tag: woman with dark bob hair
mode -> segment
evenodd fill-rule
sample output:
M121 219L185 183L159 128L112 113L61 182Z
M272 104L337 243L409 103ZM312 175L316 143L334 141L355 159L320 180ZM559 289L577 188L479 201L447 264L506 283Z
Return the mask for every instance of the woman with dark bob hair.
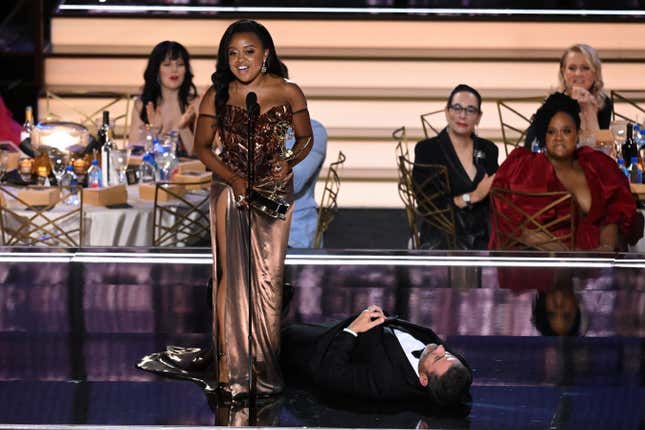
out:
M249 231L248 218L251 224L250 236L252 260L253 331L253 355L255 359L255 385L258 396L279 393L284 386L278 360L284 261L286 253L293 203L293 167L306 157L312 145L312 131L305 96L296 84L287 80L287 69L278 57L271 35L264 26L253 20L240 20L230 25L220 41L216 69L212 77L213 84L206 92L199 108L194 152L213 173L210 209L213 258L213 335L218 367L218 383L223 394L234 398L248 394L248 307L247 294ZM255 177L251 197L247 191L247 167L248 127L250 115L255 151L251 166ZM286 128L294 130L296 141L292 152L283 148ZM253 107L251 92L255 94L259 107L256 113L247 111L247 106ZM287 206L287 210L281 214L277 212Z
M498 149L494 143L476 136L475 127L479 124L482 114L481 107L482 99L478 91L468 85L460 84L451 91L445 109L447 125L436 137L419 141L415 147L413 177L416 185L430 194L437 191L427 184L431 180L430 165L441 165L446 167L450 187L449 204L454 207L456 221L456 246L461 249L486 249L488 238L488 193L497 167ZM449 249L449 243L445 234L430 223L422 221L420 232L422 247L434 249Z
M140 98L136 101L132 114L130 130L130 142L135 143L145 139L145 124L155 129L160 134L172 131L178 132L182 148L177 149L180 155L190 155L193 151L193 134L194 122L199 101L196 87L193 83L193 78L188 50L179 43L172 41L164 41L155 46L149 56L148 61L144 74L144 84Z
M523 148L516 148L499 168L492 186L515 191L536 192L569 191L575 201L577 225L575 233L575 245L577 249L611 251L623 249L626 241L634 243L643 235L641 218L637 212L626 177L621 173L613 159L601 152L585 146L577 148L581 120L579 102L562 93L553 93L536 113L532 125L543 153L533 153ZM510 234L520 222L512 218L518 213L501 202L493 201L491 216L495 216L495 211L509 215L509 219L499 218L499 226ZM525 230L520 233L527 244L544 242L544 235L532 230ZM542 215L541 223L545 223L549 219L556 219L570 211L570 205L562 205L555 209L557 215L549 211ZM517 196L516 205L531 212L530 203ZM494 229L488 246L493 250L499 246ZM567 234L568 227L557 228L556 235ZM562 248L562 244L554 244L555 249Z

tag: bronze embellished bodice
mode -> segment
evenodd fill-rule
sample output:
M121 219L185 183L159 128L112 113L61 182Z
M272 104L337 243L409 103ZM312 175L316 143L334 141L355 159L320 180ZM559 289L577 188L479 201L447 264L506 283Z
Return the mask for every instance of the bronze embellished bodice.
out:
M289 104L275 106L260 115L255 122L254 131L255 150L254 155L255 176L256 186L263 187L274 182L272 172L273 160L279 156L282 139L279 132L285 123L292 125L292 113ZM224 130L222 150L219 157L233 170L241 176L245 176L247 172L248 112L243 108L231 105L226 105L223 128Z

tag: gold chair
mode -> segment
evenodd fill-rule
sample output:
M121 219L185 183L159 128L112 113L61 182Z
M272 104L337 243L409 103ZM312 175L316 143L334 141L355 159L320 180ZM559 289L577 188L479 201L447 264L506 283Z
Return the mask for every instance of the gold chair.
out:
M401 171L401 159L409 159L409 148L407 140L407 133L404 127L393 130L392 137L397 143L395 149L395 154L397 162L398 182L398 189L399 195L404 204L407 219L410 232L409 248L416 249L420 248L420 240L419 231L416 219L416 201L414 193L412 192L413 186L411 175L406 171Z
M448 248L456 249L456 231L453 208L451 202L447 197L451 195L446 166L441 165L427 164L416 164L410 161L409 151L405 127L401 127L392 133L392 137L397 143L395 150L398 169L398 189L399 195L404 204L410 232L409 246L413 249L420 249L422 245L420 231L420 224L427 223L446 236Z
M324 187L318 212L318 218L316 232L313 247L319 249L322 245L323 235L335 217L338 211L337 198L341 183L340 177L338 171L346 160L346 156L340 151L339 151L337 160L329 165Z
M534 97L527 97L525 98L499 99L496 101L505 151L507 156L515 148L522 145L533 114L539 107L544 98ZM520 111L520 104L524 105L528 103L531 107L531 114L527 114ZM522 110L526 111L526 107Z
M130 111L133 98L133 94L109 92L91 92L81 91L77 92L57 93L47 90L46 95L45 117L49 120L58 120L78 122L87 128L95 136L102 122L102 112L106 110L111 112L110 120L114 122L114 133L127 141L129 129ZM72 101L78 102L83 99L104 99L99 102L91 103L87 106L79 106ZM119 126L123 122L123 127Z
M450 249L456 249L456 228L449 181L446 167L442 165L414 163L400 155L399 160L399 181L398 188L399 194L405 205L411 236L412 249L418 249L422 248L421 237L421 225L425 224L430 226L438 235L436 239Z
M184 246L194 245L202 240L209 237L210 231L209 202L209 194L208 189L210 185L211 179L190 183L182 182L171 182L157 183L155 187L155 195L153 217L153 246L157 247ZM187 192L187 188L197 192L198 194Z
M439 134L441 130L432 125L429 118L434 116L445 112L444 108L438 110L423 114L420 115L422 125L425 137L426 138L434 137Z
M57 203L41 206L31 205L19 196L15 189L5 186L0 186L0 229L2 233L2 242L4 246L36 246L59 247L72 247L79 248L83 246L83 199L81 189L78 193L79 205L67 210L60 210L64 205L60 205L54 210ZM70 197L70 191L63 191L59 203Z
M575 249L575 236L577 215L575 202L571 193L567 192L524 192L492 187L490 194L492 209L492 225L496 238L496 250L571 250Z
M613 119L616 120L617 118L634 123L640 123L643 116L645 116L645 90L612 90L610 94L613 105Z

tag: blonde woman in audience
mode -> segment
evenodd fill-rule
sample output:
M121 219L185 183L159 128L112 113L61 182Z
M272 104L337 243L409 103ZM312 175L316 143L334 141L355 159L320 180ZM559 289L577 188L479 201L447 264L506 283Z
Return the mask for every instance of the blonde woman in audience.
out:
M604 90L601 61L596 50L587 44L576 44L565 50L560 60L559 80L560 90L578 102L580 109L581 129L586 133L609 128L613 107L611 100Z
M193 129L199 102L197 90L193 82L193 78L188 51L180 43L172 41L164 41L155 46L149 56L147 66L144 73L144 84L140 98L136 101L133 109L129 136L131 144L145 140L145 129L144 125L148 125L161 135L173 131L177 131L180 141L177 151L180 156L192 155L194 138Z

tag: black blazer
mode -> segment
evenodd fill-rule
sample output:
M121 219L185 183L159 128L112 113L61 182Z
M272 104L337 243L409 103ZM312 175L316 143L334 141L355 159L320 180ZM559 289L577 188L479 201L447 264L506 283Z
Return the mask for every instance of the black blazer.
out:
M432 330L398 319L391 320L356 337L342 330L354 320L354 316L330 328L318 326L289 326L283 332L283 347L282 358L286 373L296 373L300 377L311 381L318 389L331 394L348 396L355 399L387 401L428 401L429 397L426 389L422 387L395 335L388 329L399 328L408 332L424 343L443 343ZM465 365L469 366L461 356L456 354Z
M452 207L455 214L457 249L487 249L489 234L489 208L488 197L468 207L460 209L453 205L452 197L460 195L474 191L486 174L494 175L498 168L498 148L493 142L480 138L473 134L472 138L474 143L473 154L476 171L475 177L471 180L459 159L445 127L438 136L418 142L415 148L415 156L413 172L413 178L417 186L426 182L427 174L419 164L439 164L446 167L451 191L450 196L445 196L445 200L437 202L443 207ZM431 223L422 221L420 227L422 248L439 249L448 249L449 245L446 234ZM428 194L434 194L438 190L432 188L424 191Z

